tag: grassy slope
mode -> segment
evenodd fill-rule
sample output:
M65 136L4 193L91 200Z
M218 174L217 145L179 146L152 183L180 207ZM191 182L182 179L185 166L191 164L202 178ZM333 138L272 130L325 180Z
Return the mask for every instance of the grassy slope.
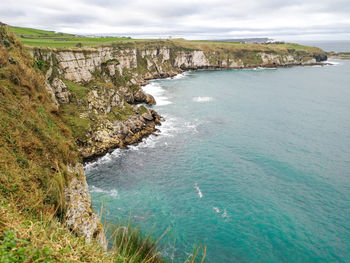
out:
M7 28L0 23L0 262L132 262L164 262L159 256L155 241L149 237L143 238L139 231L129 226L118 226L113 236L115 243L112 250L105 252L94 242L87 244L83 238L78 237L62 225L64 210L64 186L71 176L75 176L68 173L67 164L75 164L79 159L73 137L74 133L65 122L63 113L52 106L45 89L43 77L25 48L18 42L13 34L7 32ZM188 262L194 262L197 256L190 256Z
M101 259L106 258L106 262L114 262L113 258L105 253L95 244L86 244L84 240L77 237L59 223L59 215L64 213L63 194L63 188L69 176L66 165L70 163L74 164L78 159L73 138L70 131L63 122L59 112L53 108L47 97L44 85L44 80L33 67L33 62L21 44L17 43L12 35L8 35L4 27L0 26L0 262L75 262L83 261L100 262Z

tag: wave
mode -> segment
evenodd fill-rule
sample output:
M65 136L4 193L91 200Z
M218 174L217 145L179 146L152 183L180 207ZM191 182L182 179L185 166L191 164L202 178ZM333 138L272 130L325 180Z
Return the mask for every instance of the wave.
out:
M228 217L226 209L224 209L224 213L223 211L222 217L227 218Z
M171 104L172 102L168 100L168 99L165 95L165 91L159 84L155 82L152 82L147 85L143 87L142 86L143 91L151 95L155 98L157 107L158 106L162 106Z
M216 213L220 213L220 209L216 207L213 207L213 209Z
M85 171L89 171L93 170L99 166L107 164L114 161L118 158L122 157L130 151L138 151L145 148L153 148L162 145L167 146L168 142L164 139L168 137L173 137L177 134L182 134L187 132L195 134L198 133L197 127L197 123L187 122L175 117L164 114L163 116L165 119L161 126L158 127L159 131L155 135L151 135L144 139L136 145L131 145L126 149L116 149L109 153L91 162L85 163L84 168Z
M211 97L195 97L194 96L193 101L198 102L208 102L213 100L213 98Z
M188 76L188 72L185 72L181 73L171 78L172 79L177 80L182 79Z
M189 71L185 71L187 72L180 73L172 77L169 77L165 79L167 80L177 80L182 79L188 76L189 75Z
M328 60L324 62L322 62L326 65L341 65L341 63L337 61L332 60Z
M202 199L203 195L200 189L197 184L196 182L194 186L198 193L200 199L201 197Z
M112 153L107 153L103 156L94 161L90 162L84 164L84 170L87 171L91 170L100 165L108 163L114 159L122 155L123 153L122 149L116 149L111 152Z
M112 197L117 197L118 195L118 191L116 189L106 190L100 188L95 186L91 186L90 189L90 193L101 193L110 195Z
M230 217L227 212L226 208L222 211L217 207L213 206L215 207L212 207L212 208L216 213L220 215L221 213L221 217L224 218L228 218Z

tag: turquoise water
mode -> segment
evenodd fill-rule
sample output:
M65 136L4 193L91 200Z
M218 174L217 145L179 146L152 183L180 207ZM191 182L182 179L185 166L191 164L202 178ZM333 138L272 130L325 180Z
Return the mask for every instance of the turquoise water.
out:
M127 150L118 150L85 167L95 210L99 211L102 201L108 222L130 221L147 234L151 229L154 236L159 237L169 226L170 230L160 244L164 256L175 262L183 262L198 244L207 244L207 262L350 262L350 61L337 61L337 65L320 67L302 67L270 69L190 72L171 80L157 80L144 88L155 96L160 105L153 107L166 118L158 137L153 136L142 143Z

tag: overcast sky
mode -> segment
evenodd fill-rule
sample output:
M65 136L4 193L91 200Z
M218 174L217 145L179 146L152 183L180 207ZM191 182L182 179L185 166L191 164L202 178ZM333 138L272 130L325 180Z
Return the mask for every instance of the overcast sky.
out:
M325 39L350 39L350 0L226 0L121 0L0 0L0 21L12 25L52 30L71 33L92 34L113 34L126 36L151 37L184 37L188 39L209 39L253 37L268 37L287 40L298 39L310 40Z

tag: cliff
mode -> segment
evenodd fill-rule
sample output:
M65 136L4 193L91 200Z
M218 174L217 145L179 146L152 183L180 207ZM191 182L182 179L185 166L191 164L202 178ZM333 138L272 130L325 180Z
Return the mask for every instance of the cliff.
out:
M67 116L68 125L72 125L80 152L85 161L93 159L117 147L124 147L139 141L144 137L156 131L156 125L160 124L161 117L154 111L143 106L137 107L140 103L152 105L156 103L151 95L144 93L141 88L149 79L171 77L186 70L207 69L232 69L252 67L282 67L300 65L313 65L328 58L322 50L315 48L307 48L297 45L282 45L242 44L201 42L197 43L188 41L158 41L121 43L93 48L52 49L48 48L31 48L30 52L46 75L46 86L56 106L61 105L63 111Z
M61 257L66 254L68 259L75 253L73 248L68 248L67 239L76 244L81 242L74 234L81 236L89 243L98 243L106 249L107 243L103 228L99 218L92 210L90 198L80 157L72 133L59 109L53 103L45 86L45 79L35 65L33 59L13 35L8 33L5 25L0 24L0 248L1 260L5 252L10 253L4 245L4 236L9 235L13 238L15 246L14 251L20 248L19 240L21 240L26 256L35 251L39 256L49 251L48 258ZM51 246L52 239L62 238L54 248L46 248L39 244ZM89 245L86 251L100 253L99 249ZM30 243L33 248L27 248ZM65 248L65 253L59 250ZM42 229L36 228L40 224ZM43 230L46 235L40 234ZM51 239L46 236L51 234ZM62 236L67 236L65 241Z
M143 92L141 88L149 79L170 77L189 69L208 69L305 65L311 65L326 59L326 55L319 49L290 44L286 45L251 45L227 43L195 42L181 40L167 41L134 41L91 48L65 48L59 49L23 47L12 34L8 33L6 25L0 24L0 210L0 249L12 257L17 250L24 254L22 258L31 260L34 256L55 261L97 261L114 262L117 255L111 256L105 253L97 244L106 249L107 244L101 221L92 209L91 203L82 163L97 157L117 147L123 147L140 141L146 136L155 132L162 119L156 112L145 105L152 105L156 103L152 96ZM159 259L151 253L146 252L152 259ZM126 260L123 254L119 260ZM10 240L11 245L4 243Z

